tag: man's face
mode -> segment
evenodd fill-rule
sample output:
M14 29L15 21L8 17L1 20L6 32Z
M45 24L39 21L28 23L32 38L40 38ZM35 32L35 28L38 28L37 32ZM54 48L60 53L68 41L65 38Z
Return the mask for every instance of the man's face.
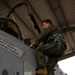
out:
M52 25L49 23L43 22L42 26L43 24L42 28L45 29L46 29L50 26Z

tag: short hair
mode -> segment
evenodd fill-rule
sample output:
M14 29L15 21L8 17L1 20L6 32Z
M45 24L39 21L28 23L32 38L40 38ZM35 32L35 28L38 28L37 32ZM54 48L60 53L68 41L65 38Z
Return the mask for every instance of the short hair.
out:
M43 23L44 22L52 24L52 21L50 19L46 19L41 22Z

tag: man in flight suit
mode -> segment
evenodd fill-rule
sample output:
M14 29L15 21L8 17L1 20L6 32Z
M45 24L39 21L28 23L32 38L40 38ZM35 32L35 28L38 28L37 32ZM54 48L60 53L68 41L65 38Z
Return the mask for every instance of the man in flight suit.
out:
M36 57L39 70L38 69L36 73L39 75L54 75L54 68L58 61L61 56L63 56L64 52L66 49L66 44L64 36L61 34L60 35L60 30L55 27L52 25L52 21L48 19L47 19L42 22L43 26L42 26L44 30L45 31L41 33L34 41L35 42L31 42L33 43L29 46L30 48L37 44L38 44L38 47L35 49L36 53ZM45 57L46 55L48 58L48 62ZM43 45L39 45L42 41L43 43Z

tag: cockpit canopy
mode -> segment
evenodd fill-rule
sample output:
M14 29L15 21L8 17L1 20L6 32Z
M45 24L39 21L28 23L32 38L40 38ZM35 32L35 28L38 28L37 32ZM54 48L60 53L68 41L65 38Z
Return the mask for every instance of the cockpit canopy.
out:
M7 18L1 18L0 16L0 30L2 30L6 32L19 39L22 40L22 37L19 29L17 24L12 20Z

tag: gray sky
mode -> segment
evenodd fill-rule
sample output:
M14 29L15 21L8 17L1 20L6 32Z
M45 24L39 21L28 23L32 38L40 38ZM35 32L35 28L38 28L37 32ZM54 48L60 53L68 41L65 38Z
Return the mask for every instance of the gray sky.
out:
M75 75L75 56L68 58L58 62L59 66L62 71L68 75Z

